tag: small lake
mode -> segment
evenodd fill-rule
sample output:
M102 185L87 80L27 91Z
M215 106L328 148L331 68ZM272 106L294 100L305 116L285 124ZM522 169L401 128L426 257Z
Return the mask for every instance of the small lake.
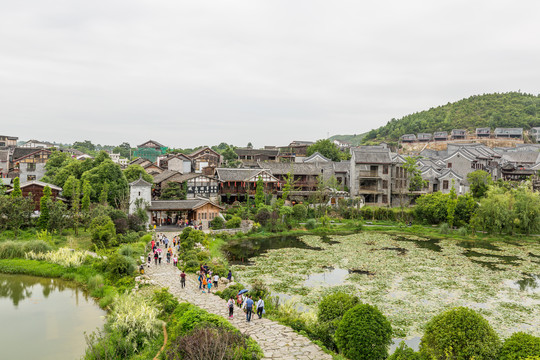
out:
M73 360L81 358L86 347L84 332L90 333L103 326L104 322L105 311L101 310L91 297L73 283L61 280L20 275L14 275L0 274L0 314L2 314L2 325L0 329L0 346L3 359Z

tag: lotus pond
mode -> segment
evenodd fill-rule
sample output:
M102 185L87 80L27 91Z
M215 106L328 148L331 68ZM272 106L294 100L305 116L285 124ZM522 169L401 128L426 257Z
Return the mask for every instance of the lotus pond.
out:
M516 331L524 331L540 337L540 242L501 242L441 240L408 235L400 236L371 232L364 232L350 235L322 237L310 235L273 244L258 239L255 244L243 239L249 250L242 253L242 257L248 257L249 261L242 263L236 262L232 269L237 280L247 284L256 279L262 280L275 293L285 297L298 296L303 309L314 309L322 298L331 292L342 291L356 294L365 302L376 305L391 320L397 338L416 339L422 335L422 326L435 315L449 308L460 306L467 306L480 312L504 339ZM279 246L288 243L294 247Z

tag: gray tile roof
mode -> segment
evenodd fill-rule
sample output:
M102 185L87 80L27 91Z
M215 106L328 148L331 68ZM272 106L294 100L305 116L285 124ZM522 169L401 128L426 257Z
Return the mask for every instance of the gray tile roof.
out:
M176 175L180 175L181 173L177 171L171 170L166 170L161 173L154 176L154 184L158 184Z
M146 181L141 177L128 185L132 186L152 186L152 184Z
M236 150L235 148L235 153L240 156L244 156L248 155L255 156L261 155L270 156L278 156L279 152L279 149L259 149L241 148L237 148Z
M391 164L392 162L389 150L383 151L367 151L361 149L357 150L353 150L356 163L364 163L371 164L369 163L378 164Z
M314 163L264 163L260 164L261 168L267 169L273 175L284 175L290 173L296 175L321 175L321 167Z
M255 169L233 168L216 168L216 174L219 180L224 182L229 181L246 181L250 179L255 176L263 170L261 169Z
M207 204L210 204L221 209L221 207L208 200L198 199L190 199L188 200L156 200L152 201L148 209L152 211L163 211L186 210L194 210L203 206Z
M495 131L495 135L522 135L523 131L523 129L521 128L496 128Z

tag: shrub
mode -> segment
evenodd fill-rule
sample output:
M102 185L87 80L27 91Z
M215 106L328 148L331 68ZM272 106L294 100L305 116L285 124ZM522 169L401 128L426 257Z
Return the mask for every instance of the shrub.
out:
M259 223L263 226L265 226L269 221L271 217L271 214L267 207L263 207L259 209L255 217L255 221Z
M396 349L394 353L387 358L387 360L421 360L420 354L419 354L409 347L402 341Z
M307 209L305 205L301 204L297 204L292 207L293 212L293 216L296 220L300 221L305 219L307 215Z
M85 261L88 255L86 251L77 251L66 248L61 248L55 251L48 251L44 253L42 252L36 253L32 251L25 254L26 259L39 260L43 260L60 265L66 267L77 267L82 265Z
M98 274L99 275L95 275L89 278L87 283L88 289L92 291L101 287L104 285L104 280L103 276Z
M160 315L163 316L170 315L175 310L179 303L175 297L168 291L168 288L162 288L162 289L154 291L153 300L157 305L160 310Z
M512 336L505 340L499 354L498 360L520 360L528 358L529 356L540 355L540 337L536 337L526 333L522 332L518 332L511 335Z
M113 254L108 258L106 266L106 270L110 273L113 278L118 278L130 275L135 271L135 265L129 259L122 255L118 254Z
M0 259L24 258L25 254L24 248L21 243L20 243L13 241L6 241L1 243L0 244Z
M47 242L40 240L34 240L36 241L31 241L24 243L23 248L25 252L29 252L32 251L37 253L39 252L44 253L52 250L52 248Z
M235 300L237 295L240 290L245 289L245 286L239 283L232 284L234 285L229 286L222 291L218 292L215 293L222 298L227 300L231 298L232 296Z
M356 305L360 302L358 297L342 292L338 292L327 296L318 304L318 317L319 321L324 322L331 322L335 320L340 321L345 313L347 311Z
M420 344L420 353L426 357L436 359L446 359L449 357L456 360L468 360L474 357L475 360L484 360L496 358L500 345L500 341L496 333L485 319L479 314L473 310L463 307L458 307L440 314L431 319L426 325L425 331Z
M161 330L161 321L157 319L158 314L158 310L153 306L147 303L140 295L134 294L126 294L118 297L115 302L112 310L108 317L109 323L111 329L120 333L131 343L136 350L149 343L150 340L158 336Z
M266 285L260 280L257 279L253 281L249 294L252 295L254 301L258 301L259 297L266 298L269 294L270 296L270 291Z
M233 216L231 219L226 222L226 228L230 229L235 228L239 228L241 225L242 218L241 220L241 218L237 216Z
M135 351L131 342L118 332L103 332L99 330L89 335L85 335L87 346L85 351L85 355L83 359L88 360L126 359L131 358Z
M100 246L109 246L111 241L115 238L116 233L115 226L111 219L107 215L102 215L93 219L90 225L90 230L92 237L92 242Z
M312 230L316 228L317 226L317 221L314 219L308 219L305 225L305 228L309 230Z
M202 250L203 251L199 251L196 256L199 261L205 261L210 258L210 253L208 251Z
M225 223L225 220L220 216L218 216L211 220L210 225L211 228L216 230L218 229L222 229Z
M442 234L449 234L450 230L450 228L448 224L446 223L441 223L439 227L439 232Z
M382 360L387 358L389 345L392 343L392 328L390 323L380 311L376 307L366 304L359 303L345 313L336 331L335 336L336 343L341 353L346 357L352 360Z

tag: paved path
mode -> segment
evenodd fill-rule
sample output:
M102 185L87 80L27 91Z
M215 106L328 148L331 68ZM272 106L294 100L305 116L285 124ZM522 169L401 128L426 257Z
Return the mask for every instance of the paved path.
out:
M324 352L307 338L295 332L290 328L264 318L260 319L255 315L251 322L247 324L244 312L235 306L234 320L228 320L244 334L248 335L258 342L264 353L264 359L296 359L317 360L332 359L332 357ZM228 318L228 310L226 301L213 294L201 293L198 282L193 275L187 275L186 288L182 289L180 285L180 271L172 265L166 264L146 268L146 274L160 286L168 287L170 292L180 300L192 303L209 312Z

